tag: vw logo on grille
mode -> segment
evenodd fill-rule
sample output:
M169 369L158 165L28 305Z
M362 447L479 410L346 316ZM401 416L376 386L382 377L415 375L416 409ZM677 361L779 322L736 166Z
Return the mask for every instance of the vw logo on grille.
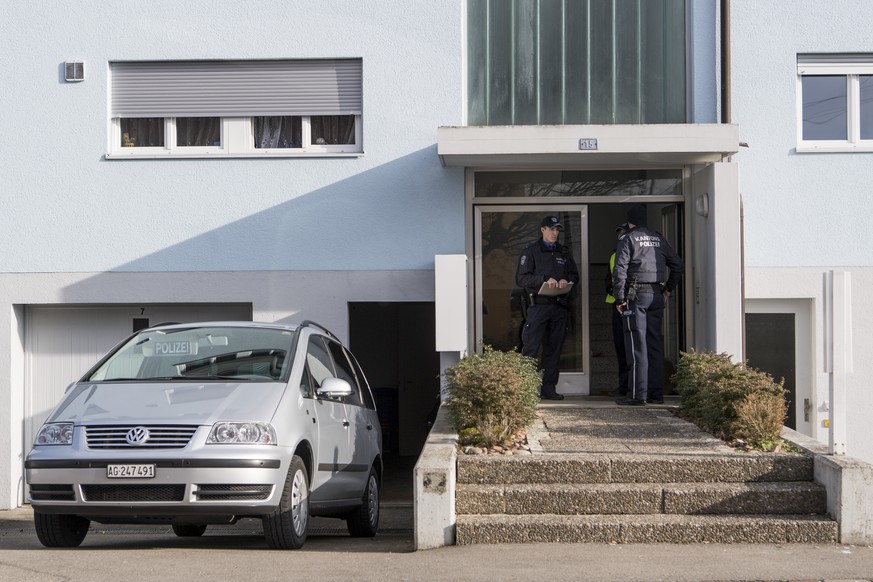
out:
M144 444L149 440L149 431L145 427L139 426L128 431L125 438L127 443L133 446L136 446Z

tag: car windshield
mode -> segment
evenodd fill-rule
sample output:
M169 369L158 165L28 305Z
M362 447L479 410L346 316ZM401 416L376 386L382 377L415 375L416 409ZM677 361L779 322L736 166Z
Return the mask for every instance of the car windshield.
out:
M290 353L294 332L283 329L214 326L144 330L123 345L83 380L92 382L107 381L203 380L207 379L224 380L279 381L290 364Z

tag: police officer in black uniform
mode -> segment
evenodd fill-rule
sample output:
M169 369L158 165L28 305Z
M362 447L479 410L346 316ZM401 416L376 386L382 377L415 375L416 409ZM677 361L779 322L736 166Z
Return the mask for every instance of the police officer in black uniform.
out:
M684 263L661 234L647 228L647 210L643 204L635 204L628 210L627 217L629 231L620 238L613 273L613 286L616 308L622 317L626 352L630 371L628 394L616 402L621 405L642 405L663 402L663 346L662 319L665 301L676 287L684 269Z
M541 399L563 400L564 396L557 393L556 388L559 375L560 356L569 320L569 303L570 293L555 296L538 294L544 283L551 289L564 290L577 284L579 280L578 269L568 247L556 243L563 226L556 216L546 216L541 223L541 239L527 246L519 258L516 274L516 284L524 290L529 304L522 333L522 352L524 356L535 357L543 346L542 362L543 374L541 392Z

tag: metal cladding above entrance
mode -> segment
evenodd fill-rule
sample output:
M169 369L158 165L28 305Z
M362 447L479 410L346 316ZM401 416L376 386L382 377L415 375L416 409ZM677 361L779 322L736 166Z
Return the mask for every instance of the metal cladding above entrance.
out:
M443 165L453 167L507 168L530 169L545 168L626 167L645 167L693 165L723 161L738 151L739 145L738 125L728 124L654 124L648 125L480 126L438 128L438 154Z

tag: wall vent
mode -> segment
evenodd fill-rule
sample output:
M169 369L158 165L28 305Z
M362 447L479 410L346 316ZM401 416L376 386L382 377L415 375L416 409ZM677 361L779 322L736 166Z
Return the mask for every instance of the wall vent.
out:
M65 81L70 82L79 82L84 80L84 63L80 61L67 61L65 64Z

